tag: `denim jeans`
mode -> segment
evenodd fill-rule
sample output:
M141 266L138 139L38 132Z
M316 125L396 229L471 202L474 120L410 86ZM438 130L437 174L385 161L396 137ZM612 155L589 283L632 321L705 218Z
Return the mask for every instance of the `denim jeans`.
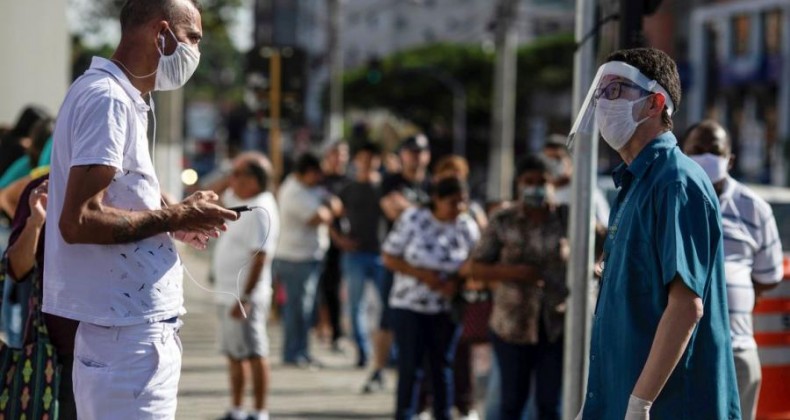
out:
M499 367L501 389L500 419L518 419L522 413L530 393L531 378L534 372L536 385L535 394L535 405L537 409L537 419L544 420L561 419L561 400L563 345L563 339L551 344L541 338L538 344L530 345L508 343L492 332L492 342Z
M425 314L403 309L392 309L392 318L396 341L399 349L398 360L398 380L396 410L395 418L399 420L411 420L417 413L420 386L424 377L425 361L432 373L433 383L433 419L438 420L448 420L452 418L453 396L453 364L456 346L462 330L461 325L453 321L449 313Z
M296 363L304 361L310 361L308 335L313 323L316 305L316 298L321 266L320 261L305 261L297 262L275 259L273 263L273 269L285 289L286 295L286 302L283 309L283 317L285 337L283 349L283 363Z
M383 304L389 297L382 294L385 273L379 253L367 252L349 252L342 255L342 267L346 280L350 310L350 315L353 337L359 351L359 360L362 365L368 360L371 351L366 314L367 305L364 301L364 292L367 281L372 281L380 296Z
M7 276L3 286L2 307L2 311L0 315L2 318L3 330L6 334L8 346L12 348L22 348L24 339L25 327L27 323L29 307L29 301L32 290L32 281L29 280L18 284Z
M501 405L502 401L501 378L499 363L495 353L492 348L491 357L491 363L488 375L485 396L485 420L501 420ZM534 408L534 404L530 403L525 406L518 420L532 420L536 414Z

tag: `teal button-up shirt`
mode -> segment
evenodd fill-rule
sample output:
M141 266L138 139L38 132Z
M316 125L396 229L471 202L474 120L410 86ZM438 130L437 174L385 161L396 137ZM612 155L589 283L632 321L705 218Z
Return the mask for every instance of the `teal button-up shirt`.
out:
M724 273L723 242L718 200L709 179L699 166L681 152L672 133L667 131L644 148L629 166L621 165L614 172L615 185L620 189L610 216L609 230L604 247L604 270L592 327L588 387L585 398L584 419L618 420L624 417L628 400L647 360L657 328L668 302L669 284L677 277L703 301L704 315L694 330L687 349L651 409L651 419L669 419L740 419L739 401L731 347Z

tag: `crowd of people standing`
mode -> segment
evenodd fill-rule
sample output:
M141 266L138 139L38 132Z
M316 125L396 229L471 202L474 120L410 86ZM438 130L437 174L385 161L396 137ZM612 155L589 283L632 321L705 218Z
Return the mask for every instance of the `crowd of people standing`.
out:
M348 309L357 368L371 369L360 390L365 393L393 390L396 395L394 418L406 420L430 412L434 419L475 418L469 348L482 340L472 336L473 322L481 323L495 355L486 400L486 418L523 419L530 394L539 419L559 419L568 251L567 188L572 171L565 146L550 139L541 153L517 159L512 202L471 203L468 188L469 165L462 156L444 156L433 164L428 137L419 133L404 138L397 149L398 171L381 170L382 150L367 139L361 144L330 143L320 156L304 152L276 190L269 158L255 151L236 155L226 178L175 203L162 194L148 147L148 121L153 92L182 88L200 63L201 7L195 0L127 0L120 14L122 40L111 58L94 57L89 70L72 84L56 120L35 106L24 110L14 128L0 134L0 209L8 223L2 230L3 321L8 348L21 348L40 333L52 342L60 383L55 394L60 418L174 418L181 362L180 317L184 312L182 264L175 241L204 251L210 239L218 239L212 265L220 330L218 347L228 362L231 401L226 419L268 420L267 395L271 378L267 323L277 290L282 290L283 364L299 368L321 369L322 363L310 351L311 330L324 318L331 329L330 344L340 351L344 308ZM781 277L781 242L769 204L727 174L734 159L728 133L714 121L703 121L686 132L681 148L672 132L672 116L680 101L680 81L676 66L666 54L651 48L615 51L601 67L579 119L596 122L604 139L625 161L613 172L618 191L611 214L600 195L596 202L596 223L602 244L597 267L601 287L593 323L588 388L579 418L719 418L754 418L760 384L759 366L750 315L757 295L777 285ZM370 319L365 290L370 283L379 296L379 319ZM243 409L246 383L253 384L254 411ZM487 299L491 313L472 317L470 308ZM385 373L391 364L397 368L397 385L390 384ZM51 404L51 400L37 394L31 405Z

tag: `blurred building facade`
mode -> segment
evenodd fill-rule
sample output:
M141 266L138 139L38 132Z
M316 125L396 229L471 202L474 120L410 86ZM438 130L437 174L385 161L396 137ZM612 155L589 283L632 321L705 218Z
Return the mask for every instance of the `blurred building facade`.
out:
M344 69L349 69L367 65L371 60L385 57L395 52L425 44L440 42L461 43L473 43L492 47L495 1L489 0L347 0L340 3L340 44ZM324 119L322 101L329 78L328 35L329 22L327 0L256 0L256 46L274 45L292 47L305 52L304 67L304 123L320 134ZM571 0L520 0L519 41L524 44L542 35L573 31L575 2Z
M54 115L58 110L70 81L71 64L70 49L70 38L68 34L66 19L66 0L28 0L24 1L0 1L0 55L3 63L0 68L0 124L13 124L22 108L29 104L41 105Z
M345 68L353 68L363 65L373 58L386 56L394 52L423 44L439 42L464 43L492 43L496 1L488 0L369 0L365 1L346 1L343 6L342 40ZM542 35L564 32L571 33L574 27L574 1L560 0L520 0L518 27L519 43L527 43Z
M687 45L688 69L686 117L690 123L705 118L714 118L727 127L733 139L736 157L735 172L742 179L753 182L787 185L790 154L790 0L740 0L725 2L708 2L697 6L687 15L689 31Z
M689 126L706 118L715 119L724 125L732 136L735 166L731 172L739 179L749 182L787 186L790 181L790 0L691 0L682 2L663 1L656 13L643 19L646 44L660 49L671 55L678 64L683 91L679 112L674 117L674 131L680 138ZM617 25L603 25L599 42L599 61L617 47ZM603 146L598 168L604 172L620 161L616 153ZM617 0L600 0L603 16L616 8Z

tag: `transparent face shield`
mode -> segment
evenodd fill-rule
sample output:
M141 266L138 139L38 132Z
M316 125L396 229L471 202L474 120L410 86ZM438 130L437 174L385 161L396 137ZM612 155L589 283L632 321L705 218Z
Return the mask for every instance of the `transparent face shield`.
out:
M578 113L568 137L567 144L568 150L572 151L576 139L590 139L596 134L598 129L595 123L595 110L598 99L602 97L609 99L618 99L625 89L634 88L641 89L647 92L662 94L666 100L665 104L670 116L674 113L675 107L668 93L657 81L649 79L635 67L621 61L611 61L600 66ZM617 80L616 84L610 76L616 76L628 80Z

